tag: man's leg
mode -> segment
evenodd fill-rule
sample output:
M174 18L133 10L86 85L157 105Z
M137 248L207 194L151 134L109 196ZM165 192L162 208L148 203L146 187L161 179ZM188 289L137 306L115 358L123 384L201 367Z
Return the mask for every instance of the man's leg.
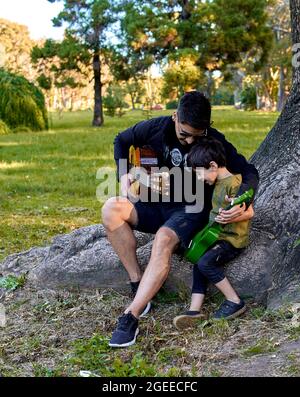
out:
M137 319L145 306L151 299L152 299L162 286L168 275L170 268L170 260L173 252L179 242L179 238L173 230L167 227L161 227L156 234L153 245L149 263L142 277L138 290L134 299L130 306L126 309L125 313L131 312Z
M138 221L138 216L133 204L126 198L120 197L114 197L106 201L102 208L102 221L107 233L108 239L128 273L131 281L136 282L140 280L142 274L137 261L136 252L136 239L130 225L136 225Z

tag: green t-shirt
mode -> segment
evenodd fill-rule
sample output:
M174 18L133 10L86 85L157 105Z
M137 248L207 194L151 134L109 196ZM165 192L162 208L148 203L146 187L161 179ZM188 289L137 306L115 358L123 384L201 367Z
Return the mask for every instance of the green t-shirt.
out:
M210 213L210 221L214 221L215 218L218 214L220 208L225 208L229 203L225 199L225 195L231 196L236 196L242 181L242 178L240 174L236 174L217 181L215 185L212 200L212 209ZM249 220L223 225L223 233L222 231L218 239L227 241L237 248L243 248L249 244L249 237L250 221Z

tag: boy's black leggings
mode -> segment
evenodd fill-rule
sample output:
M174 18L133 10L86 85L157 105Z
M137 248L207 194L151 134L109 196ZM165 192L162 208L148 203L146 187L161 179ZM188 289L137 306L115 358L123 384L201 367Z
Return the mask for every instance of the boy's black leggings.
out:
M223 266L228 262L236 257L244 249L236 248L228 242L223 240L219 240L201 257L198 263L194 265L193 272L193 282L192 293L197 293L206 294L209 282L216 284L223 280L225 277Z

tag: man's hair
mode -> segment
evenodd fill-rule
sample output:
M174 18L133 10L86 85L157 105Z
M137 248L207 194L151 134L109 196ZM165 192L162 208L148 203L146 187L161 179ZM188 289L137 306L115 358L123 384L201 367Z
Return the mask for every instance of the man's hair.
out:
M184 94L181 98L178 107L177 111L178 121L183 124L187 124L192 127L196 129L205 129L210 126L211 114L211 106L209 101L204 94L198 91L192 91Z
M225 150L223 144L219 141L211 137L203 137L197 144L193 146L189 153L187 157L187 163L188 167L196 168L197 167L203 167L207 169L210 167L210 162L214 161L219 167L226 167L226 157Z

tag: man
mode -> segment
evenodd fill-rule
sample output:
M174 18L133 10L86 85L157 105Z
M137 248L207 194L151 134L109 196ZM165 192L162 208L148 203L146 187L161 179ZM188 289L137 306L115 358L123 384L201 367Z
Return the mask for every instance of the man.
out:
M170 202L140 202L133 203L125 197L131 183L131 176L120 168L119 173L123 197L111 198L104 205L102 211L102 220L107 232L107 236L114 249L128 273L131 283L132 291L135 295L134 299L121 317L110 341L110 347L122 347L129 346L135 343L138 332L138 318L150 311L150 301L160 289L169 274L171 255L179 245L183 248L187 247L193 236L207 224L210 210L213 187L205 186L203 209L197 213L190 213L186 211L186 201L178 202L172 198ZM129 146L141 147L145 146L150 147L157 155L159 166L176 167L185 168L185 162L187 155L194 144L204 136L211 136L223 143L225 149L228 168L232 173L238 173L242 175L242 182L238 195L252 187L255 191L258 184L258 173L254 166L248 163L225 138L221 133L211 127L211 107L207 98L201 92L193 91L186 93L181 99L177 110L172 117L160 117L139 123L118 135L115 140L115 158L118 168L120 159L128 159ZM150 260L143 275L138 264L136 254L136 241L132 229L155 234ZM252 218L253 211L244 207L237 206L226 212L222 212L220 223L229 223Z

